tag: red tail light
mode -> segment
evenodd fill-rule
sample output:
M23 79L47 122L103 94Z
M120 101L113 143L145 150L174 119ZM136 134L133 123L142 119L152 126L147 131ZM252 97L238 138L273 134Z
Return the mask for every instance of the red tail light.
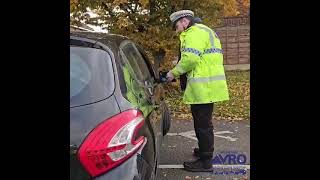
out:
M141 112L137 110L128 110L117 115L108 120L103 122L96 127L87 137L84 141L79 149L78 153L78 157L81 163L90 174L93 178L119 165L133 155L141 146L146 140L146 138L142 136L136 138L136 135L139 129L143 126L144 122L143 116Z

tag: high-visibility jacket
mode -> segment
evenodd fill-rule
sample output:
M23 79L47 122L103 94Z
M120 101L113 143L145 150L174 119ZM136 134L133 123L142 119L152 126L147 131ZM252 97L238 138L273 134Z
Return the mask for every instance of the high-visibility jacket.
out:
M196 24L183 31L180 35L181 58L178 64L173 68L172 73L176 78L182 74L187 73L187 86L184 92L183 102L187 104L202 104L215 102L229 100L229 96L223 63L223 55L220 40L214 31L208 27L202 24Z

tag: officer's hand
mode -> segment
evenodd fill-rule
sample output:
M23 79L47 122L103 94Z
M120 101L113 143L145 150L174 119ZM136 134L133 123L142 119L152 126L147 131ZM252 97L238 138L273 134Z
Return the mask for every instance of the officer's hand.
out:
M171 70L167 73L166 77L168 82L171 82L174 78L174 77Z

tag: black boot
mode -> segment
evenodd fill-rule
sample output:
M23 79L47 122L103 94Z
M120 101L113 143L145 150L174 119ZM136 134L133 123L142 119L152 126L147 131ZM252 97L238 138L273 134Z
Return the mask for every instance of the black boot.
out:
M204 160L198 159L198 160L190 162L184 162L184 169L188 171L197 172L211 172L213 171L212 162L211 164L211 159Z

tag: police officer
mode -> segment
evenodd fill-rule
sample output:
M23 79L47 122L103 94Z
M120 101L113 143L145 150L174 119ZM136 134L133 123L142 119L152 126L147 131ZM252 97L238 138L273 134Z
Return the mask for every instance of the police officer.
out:
M183 98L183 102L191 105L191 110L194 122L194 126L199 148L194 148L194 155L200 158L198 160L190 162L184 162L184 166L185 170L198 172L203 171L205 172L212 171L212 166L211 161L214 149L214 142L212 117L214 102L229 100L229 96L223 63L223 55L220 41L215 32L208 27L202 24L195 23L194 14L191 10L182 10L173 13L169 16L177 33L180 33L180 46L181 58L176 66L166 74L169 82L183 74L187 74L187 83Z

